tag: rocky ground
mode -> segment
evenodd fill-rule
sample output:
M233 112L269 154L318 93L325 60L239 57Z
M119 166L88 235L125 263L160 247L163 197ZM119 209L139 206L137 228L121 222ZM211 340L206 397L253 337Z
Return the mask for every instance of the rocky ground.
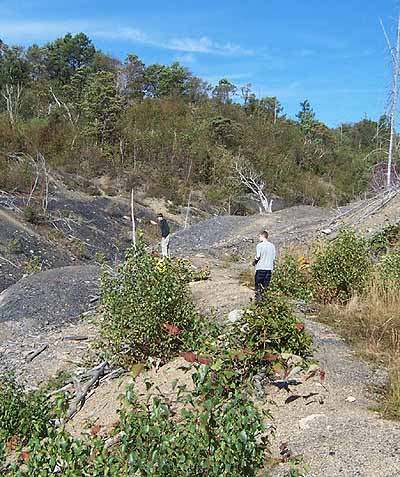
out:
M400 474L400 427L398 423L383 420L372 409L376 403L370 385L381 385L385 380L385 374L361 361L339 337L328 327L319 323L310 316L304 318L308 329L314 338L316 358L326 374L325 382L309 380L291 391L297 398L288 404L286 392L267 387L265 399L260 403L272 411L276 428L273 457L280 457L283 448L292 458L301 457L301 466L309 469L304 475L315 477L330 476L394 477ZM34 247L51 253L50 267L80 263L78 267L57 268L28 276L0 294L0 371L16 370L22 379L33 387L63 371L77 374L86 367L91 354L91 343L99 333L88 317L98 294L99 269L89 261L73 260L65 248L54 246L35 227L27 226L13 210L0 209L7 227L0 229L0 234L10 240L13 225L23 239L23 262ZM269 216L237 217L215 217L175 234L172 243L172 253L190 257L195 265L211 265L211 280L192 284L193 295L201 311L213 314L222 321L231 310L246 306L254 292L240 284L239 274L248 267L248 258L253 253L259 230L267 228L279 249L286 245L307 246L313 237L332 224L335 213L329 210L302 206L280 211ZM120 404L119 396L132 377L104 380L70 424L70 430L77 434L91 423L107 426L112 425ZM111 232L114 222L96 216L90 208L72 212L83 217L90 243L112 243L114 239ZM168 368L162 369L150 378L161 386L168 387L170 375L178 373L182 363L171 363ZM291 464L277 464L269 471L276 477L284 476ZM121 226L117 234L127 233L129 221L124 214L118 220ZM1 241L1 257L14 262L17 255L7 253ZM107 204L95 199L95 209L106 215ZM380 227L388 221L379 215L370 226ZM395 221L394 202L390 202L391 221ZM102 231L102 235L89 230L93 227ZM12 283L18 278L17 274L8 281ZM59 206L73 208L68 202Z

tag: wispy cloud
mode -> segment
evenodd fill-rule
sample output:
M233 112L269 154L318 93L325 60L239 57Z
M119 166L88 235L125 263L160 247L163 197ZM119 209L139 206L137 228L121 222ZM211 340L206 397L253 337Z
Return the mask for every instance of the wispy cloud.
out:
M41 41L45 41L68 32L74 33L79 31L83 31L93 38L101 38L115 41L119 40L147 45L177 52L220 55L239 56L249 56L255 54L252 50L244 48L239 45L230 42L222 43L216 41L206 36L196 38L186 37L180 38L178 37L166 38L159 34L150 34L139 29L125 26L111 25L107 23L101 24L90 21L66 21L62 22L54 21L10 21L0 20L0 30L1 34L4 38L14 42Z
M193 53L182 53L184 54L180 54L175 57L175 60L179 62L187 65L190 64L195 64L197 60L196 57Z
M173 38L166 43L166 47L172 50L196 53L203 53L226 54L246 56L255 54L252 50L243 48L239 45L228 43L223 44L216 42L205 36L198 38Z

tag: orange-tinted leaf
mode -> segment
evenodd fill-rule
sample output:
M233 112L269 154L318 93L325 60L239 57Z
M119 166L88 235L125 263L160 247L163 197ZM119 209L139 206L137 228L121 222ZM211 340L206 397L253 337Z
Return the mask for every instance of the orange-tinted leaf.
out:
M25 451L21 452L20 456L23 461L27 461L29 458L29 453Z
M202 357L198 357L198 362L201 364L207 365L211 364L212 360L209 358Z
M176 335L180 334L182 331L182 330L168 323L164 323L163 326L164 329L171 334Z
M15 436L12 436L10 440L6 443L6 448L9 450L14 450L18 443L18 437L14 435Z
M192 363L197 361L197 357L195 353L191 352L181 352L180 355L182 357L188 362Z
M277 354L269 353L265 353L262 359L262 361L273 362L279 360L280 356Z
M211 364L212 360L208 358L202 357L200 357L193 352L181 352L180 355L182 357L187 361L191 363L196 362L200 364L208 365Z
M97 435L100 431L101 430L101 426L100 425L96 425L92 427L90 432L92 436L93 436Z

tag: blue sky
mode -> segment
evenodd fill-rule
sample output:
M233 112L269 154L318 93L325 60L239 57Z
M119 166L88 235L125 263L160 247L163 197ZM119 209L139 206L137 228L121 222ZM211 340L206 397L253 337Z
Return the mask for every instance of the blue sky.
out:
M217 0L211 1L180 0L125 1L50 0L0 0L0 37L7 43L30 44L34 42L41 44L66 33L84 31L92 38L96 46L106 52L122 59L129 53L137 53L145 63L168 63L178 60L198 75L212 83L223 77L227 77L238 86L250 83L257 96L276 95L284 105L285 112L290 116L295 116L300 100L309 99L319 119L334 127L343 121L355 122L365 116L375 118L383 112L387 105L390 80L390 64L379 22L381 16L385 22L390 34L394 35L394 20L400 9L399 0Z

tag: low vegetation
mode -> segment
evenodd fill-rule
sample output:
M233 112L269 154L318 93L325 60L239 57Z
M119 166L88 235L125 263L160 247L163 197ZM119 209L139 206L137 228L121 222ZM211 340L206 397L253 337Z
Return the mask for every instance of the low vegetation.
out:
M102 282L102 302L103 306L102 333L107 342L111 355L118 357L123 364L145 361L149 357L156 357L164 362L174 356L181 350L191 349L191 342L197 334L201 321L192 302L188 285L191 275L188 264L182 260L162 259L155 255L146 252L144 243L139 241L138 246L127 251L125 263L116 272L105 270Z
M74 438L63 429L61 418L66 415L68 394L62 393L49 400L43 392L27 393L13 380L3 377L0 389L0 433L3 443L0 453L0 470L5 477L46 477L58 473L67 477L79 475L122 477L132 475L153 477L172 476L218 476L255 477L265 465L269 447L270 432L266 421L271 418L254 404L254 377L258 374L273 378L278 372L284 379L287 367L287 355L302 357L305 368L311 353L311 343L302 323L298 322L282 293L271 291L262 302L250 304L239 321L223 326L197 314L188 287L189 281L208 278L208 269L193 271L186 261L160 258L148 252L140 241L128 251L125 262L116 273L105 266L102 284L102 349L109 359L131 370L136 363L143 367L150 366L153 361L165 362L179 355L192 364L193 391L180 386L177 396L179 406L173 406L163 395L145 402L138 401L132 388L128 388L125 396L126 404L120 414L120 421L112 433L118 437L116 445L109 446L107 436L100 436L94 427L86 439Z
M295 256L285 252L276 266L270 290L281 292L290 299L313 301L321 306L321 319L334 326L366 357L386 366L390 375L390 381L386 389L382 391L381 410L386 417L400 418L400 382L399 378L400 334L400 320L398 312L400 305L398 291L400 284L400 226L390 225L369 239L364 238L352 230L342 229L332 242L316 242L313 252L307 260L302 256ZM247 273L242 275L242 281L251 285L252 275Z

